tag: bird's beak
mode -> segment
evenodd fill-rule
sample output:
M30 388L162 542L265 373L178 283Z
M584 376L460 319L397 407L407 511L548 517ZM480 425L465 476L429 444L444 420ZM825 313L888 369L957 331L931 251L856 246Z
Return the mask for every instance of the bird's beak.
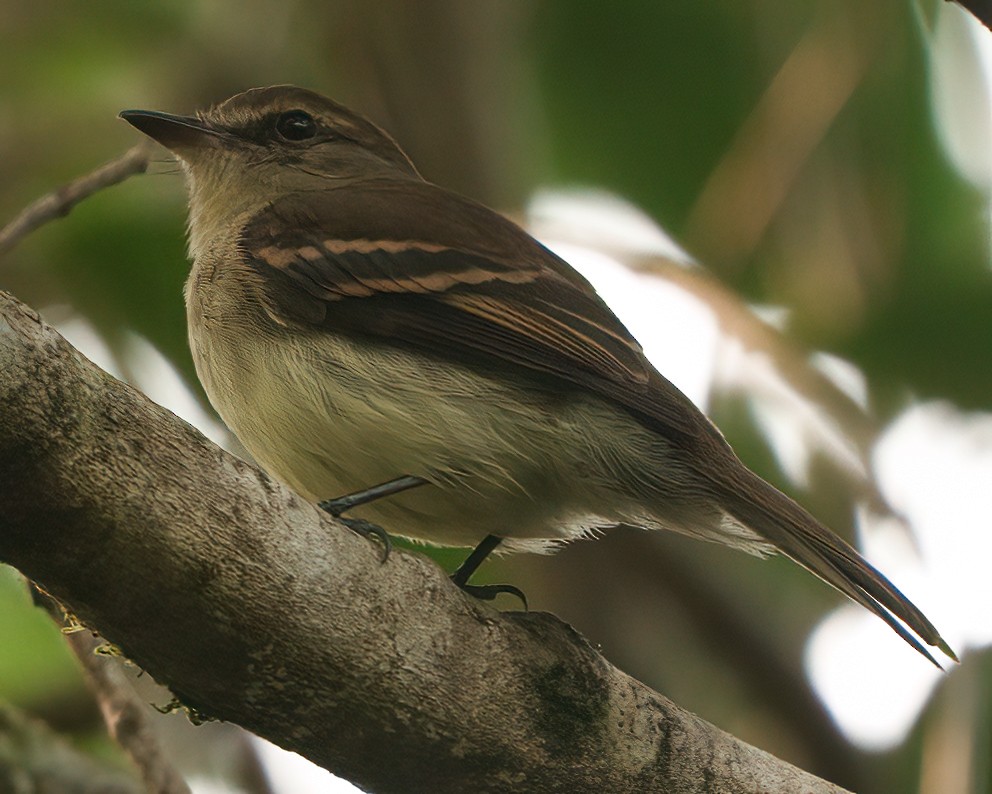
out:
M189 151L220 146L228 135L209 126L199 118L174 115L156 111L140 110L125 110L118 113L120 117L157 142L179 155Z

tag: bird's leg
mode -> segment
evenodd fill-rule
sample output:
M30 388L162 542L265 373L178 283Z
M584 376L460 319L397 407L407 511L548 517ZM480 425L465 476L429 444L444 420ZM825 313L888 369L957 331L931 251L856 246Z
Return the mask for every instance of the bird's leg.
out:
M415 476L405 475L368 488L336 498L320 502L318 506L336 517L340 517L343 513L352 508L426 484L427 480Z
M451 576L451 581L464 591L473 596L482 600L493 600L498 595L504 593L516 596L523 602L524 609L528 610L526 597L520 589L512 585L503 584L491 585L469 585L468 581L488 555L501 543L502 538L495 535L487 535L478 545L455 572Z
M342 514L350 509L426 484L426 479L405 474L404 476L343 496L318 503L319 507L344 523L351 529L364 537L374 537L383 544L383 563L388 558L391 548L390 538L383 528L373 523L360 518L345 518Z

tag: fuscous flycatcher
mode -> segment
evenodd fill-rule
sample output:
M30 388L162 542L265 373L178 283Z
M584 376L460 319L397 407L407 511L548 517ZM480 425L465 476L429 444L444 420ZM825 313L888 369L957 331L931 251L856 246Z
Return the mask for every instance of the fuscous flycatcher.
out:
M455 577L459 584L485 597L514 588L471 588L466 578L500 541L507 550L543 551L599 528L618 524L672 530L761 554L777 549L880 617L932 662L920 641L953 654L928 619L856 551L794 502L745 467L710 421L647 361L639 345L582 276L511 221L483 206L425 181L395 141L365 118L316 93L288 86L250 90L189 118L150 111L124 111L121 117L177 154L185 167L190 195L189 246L194 263L185 289L190 342L198 376L218 413L264 468L313 501L385 484L329 505L336 513L360 505L364 519L405 537L447 546L479 546Z

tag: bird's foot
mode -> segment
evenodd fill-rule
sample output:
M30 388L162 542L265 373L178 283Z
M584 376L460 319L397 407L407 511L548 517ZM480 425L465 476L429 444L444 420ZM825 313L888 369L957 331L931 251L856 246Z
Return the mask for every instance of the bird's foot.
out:
M508 594L519 598L523 604L524 610L527 611L528 607L526 596L519 588L509 584L469 585L468 581L482 562L500 543L502 539L494 535L489 535L479 544L462 564L451 576L451 581L461 589L476 598L489 601L494 600L498 594Z
M385 530L378 525L361 518L343 518L343 513L352 508L425 484L427 481L415 476L406 475L370 488L318 503L319 507L341 521L353 531L364 537L377 539L383 546L382 563L388 559L392 546L389 536Z
M497 595L504 594L508 594L519 598L523 605L524 611L528 611L528 603L525 595L520 589L515 586L507 584L473 585L455 581L455 584L462 590L468 594L480 600L491 601L495 599ZM452 579L454 582L454 575Z
M383 564L388 558L392 548L391 540L388 534L381 526L360 518L352 518L335 515L336 518L357 534L365 538L378 540L383 546L381 561Z

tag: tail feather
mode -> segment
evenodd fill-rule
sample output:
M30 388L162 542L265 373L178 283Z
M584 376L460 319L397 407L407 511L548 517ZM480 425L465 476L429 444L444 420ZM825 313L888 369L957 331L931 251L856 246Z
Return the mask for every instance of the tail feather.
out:
M956 662L957 657L924 614L881 573L864 559L857 551L827 528L791 499L736 461L735 476L731 481L721 483L722 505L731 515L777 547L781 552L879 617L905 641L935 665L941 667L923 644L936 647Z

